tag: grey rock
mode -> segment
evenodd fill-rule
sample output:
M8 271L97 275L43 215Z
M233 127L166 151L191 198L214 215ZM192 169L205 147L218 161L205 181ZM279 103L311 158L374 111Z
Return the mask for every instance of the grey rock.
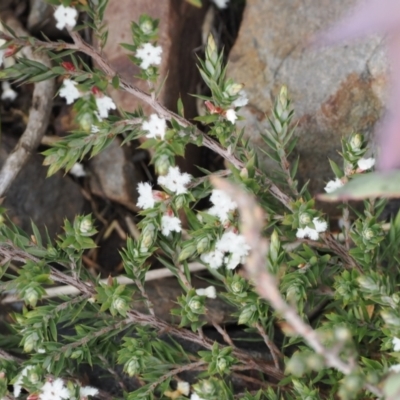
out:
M2 205L8 210L8 215L14 223L27 232L31 232L31 220L35 223L43 236L46 226L51 238L54 239L57 233L62 233L62 227L65 219L72 221L76 215L82 213L84 204L84 200L79 187L70 177L64 175L60 172L46 179L47 168L42 165L43 157L37 154L33 154L26 165L23 168L7 192L4 201ZM9 152L14 146L7 143L6 144L3 137L2 146L0 152L0 166L3 164Z
M282 85L286 83L295 111L294 122L299 139L297 150L300 156L299 176L302 182L310 179L310 190L315 193L322 190L326 181L333 178L327 158L339 161L340 138L356 131L370 136L384 108L387 62L382 37L372 37L367 40L346 43L334 47L319 49L312 49L305 45L312 35L329 27L355 4L356 0L283 0L278 2L274 0L248 0L237 41L229 57L229 76L244 84L250 100L249 105L240 113L246 117L246 131L256 148L265 145L260 137L259 132L268 127L267 115L271 112L274 100ZM265 168L270 163L260 152L261 161Z
M138 211L136 205L138 195L136 189L138 183L144 180L144 178L132 160L129 149L125 146L121 148L119 140L115 139L110 146L90 160L88 164L88 168L90 172L89 179L91 191L96 195L119 203L134 211Z

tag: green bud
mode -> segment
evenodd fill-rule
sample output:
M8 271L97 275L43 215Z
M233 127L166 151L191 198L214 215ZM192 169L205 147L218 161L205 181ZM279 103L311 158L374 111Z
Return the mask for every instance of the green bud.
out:
M225 358L219 358L217 362L217 368L220 373L223 373L226 369L228 367L228 363Z
M250 306L246 306L242 311L239 317L238 322L239 325L248 323L254 316L257 310L257 307L254 305L248 305Z
M225 91L225 93L229 96L235 96L242 90L244 85L242 84L234 83L232 83L228 85Z
M24 343L24 347L23 345L24 350L26 353L30 353L35 347L37 342L38 342L39 338L38 334L34 332L27 337L25 338Z
M197 243L196 249L199 254L201 254L209 250L210 242L208 236L204 236L206 237L201 238Z
M240 173L240 177L243 179L247 179L249 177L248 170L248 169L244 167L244 168L241 169Z
M299 217L299 221L301 225L306 225L310 223L311 222L311 218L309 214L307 213L301 213Z
M244 288L244 285L241 279L239 280L235 280L231 285L231 289L233 293L238 294L242 293Z
M373 230L369 228L364 230L363 230L362 234L364 238L368 241L372 239L375 235Z
M128 307L126 301L122 298L119 297L113 300L113 306L119 313L124 314L127 310Z
M70 358L75 359L76 359L80 358L83 354L82 350L76 350L71 354Z
M218 56L216 44L214 39L212 35L210 34L208 37L206 52L206 58L207 58L214 64L217 62L218 58Z
M276 261L279 255L280 243L278 234L276 230L274 230L271 236L270 248L269 249L269 254L272 261Z
M81 117L80 115L79 121L80 127L86 132L90 132L93 124L93 117L91 113L84 113Z
M178 260L180 262L181 262L191 257L196 251L196 245L192 242L187 244L186 244L179 255Z
M24 301L30 305L30 306L35 307L39 298L39 294L35 288L29 287L25 292L23 297Z
M363 136L360 134L353 134L350 140L350 145L351 149L356 151L360 149L363 143Z
M141 239L141 247L145 247L146 249L150 248L153 243L154 242L156 233L155 234L156 229L154 224L150 223L146 225L145 226L142 232Z
M130 377L131 375L131 377L139 373L140 371L140 365L139 361L137 357L133 357L125 366L125 370Z
M155 169L157 174L160 175L165 175L168 173L169 167L172 165L168 156L164 154L159 157L158 156L155 160Z
M141 31L145 34L150 34L153 30L153 25L151 21L146 19L146 20L141 23L140 26Z
M189 302L188 305L192 312L196 313L200 313L203 308L203 305L199 297L198 296L194 296Z
M334 333L337 340L344 342L349 341L351 338L351 334L349 330L347 328L343 327L339 327L335 329Z
M90 233L93 229L93 225L91 221L90 217L86 217L82 219L79 224L79 232L84 235L86 235Z

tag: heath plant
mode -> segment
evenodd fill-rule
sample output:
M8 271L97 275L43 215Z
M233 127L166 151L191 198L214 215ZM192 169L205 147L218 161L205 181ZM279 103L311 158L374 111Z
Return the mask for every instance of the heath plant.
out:
M90 215L77 215L74 221L65 221L63 233L56 238L42 237L34 224L30 236L10 222L5 210L1 210L0 241L1 306L14 305L0 337L0 398L55 399L183 399L202 400L355 399L400 399L400 316L399 275L400 214L386 220L380 217L388 200L377 197L366 199L354 208L346 201L339 203L340 227L331 230L328 218L318 207L306 184L299 185L297 170L301 159L294 157L297 140L288 88L282 86L272 110L266 110L271 128L259 133L265 145L262 149L275 165L274 171L263 168L246 134L240 111L248 102L244 85L229 78L223 56L211 35L197 64L202 78L209 89L208 95L197 94L206 111L191 121L185 118L183 101L177 100L177 114L164 107L157 99L166 78L158 70L165 53L158 41L158 21L144 14L130 26L132 41L123 45L133 63L140 68L139 78L148 82L148 92L143 92L115 72L101 52L82 39L81 28L91 28L101 50L107 39L107 26L102 22L107 0L47 0L53 7L57 28L68 30L71 42L43 40L19 32L4 20L1 34L0 63L4 63L0 77L11 91L14 84L32 83L40 103L52 100L40 86L57 78L60 83L56 94L73 107L77 128L43 152L49 176L60 170L81 172L81 162L102 152L119 136L123 145L141 143L141 148L150 150L157 188L145 181L138 184L139 236L128 238L121 252L124 274L106 279L91 274L81 260L87 250L94 249L97 221ZM366 157L367 143L362 134L354 133L342 139L342 165L331 161L332 180L326 183L325 191L332 195L374 168L374 158ZM145 287L155 270L176 278L182 290L171 311L176 325L157 314ZM202 168L203 177L197 179L180 169L176 162L189 144L206 147L224 160L225 169L212 173ZM259 347L256 352L231 335L224 323L213 319L212 308L216 298L230 307L229 325L236 327ZM119 110L107 91L112 87L136 97L152 110L149 114ZM86 382L82 365L117 383L118 392ZM202 288L193 286L192 277L200 268L208 271ZM137 295L146 305L147 312L136 311ZM228 1L215 1L217 6L229 6Z

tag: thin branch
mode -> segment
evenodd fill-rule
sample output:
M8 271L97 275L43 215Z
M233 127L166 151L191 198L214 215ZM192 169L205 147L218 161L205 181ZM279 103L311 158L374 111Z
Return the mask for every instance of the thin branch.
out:
M263 210L259 207L255 199L227 181L219 178L212 178L212 182L218 189L226 191L231 198L235 198L240 211L242 232L246 239L247 243L251 243L252 249L246 263L246 269L259 294L268 301L280 315L286 319L296 333L301 336L316 353L322 356L327 366L334 368L346 375L348 375L356 371L359 366L354 363L343 361L335 350L324 347L317 332L304 322L295 309L289 306L285 301L279 291L276 279L265 267L265 260L267 256L269 244L267 240L261 236L264 218ZM376 396L381 397L383 396L381 389L368 383L364 383L364 387Z
M184 118L166 108L152 96L132 85L120 76L110 65L97 50L84 41L78 33L71 31L69 32L74 42L73 44L58 42L59 43L41 41L31 37L31 42L24 38L14 38L4 33L0 33L0 38L14 43L18 45L24 45L28 46L32 45L37 48L51 49L58 51L69 49L79 51L91 57L99 67L108 77L110 81L116 76L120 79L120 88L136 97L153 108L159 115L168 120L174 119L183 127L190 127L193 131L192 139L196 140L199 135L203 140L202 144L222 157L238 169L240 170L244 168L245 164L218 143L213 139L206 135L194 125ZM292 199L284 193L268 178L263 176L262 172L257 169L257 174L263 177L264 184L269 187L271 194L281 202L284 206L290 210L292 209L291 205Z
M254 325L263 339L270 352L274 362L276 368L279 369L280 365L279 358L283 358L282 354L276 346L271 340L262 325L258 322Z
M151 326L159 332L172 335L197 344L212 351L214 342L206 337L201 337L197 334L189 330L180 328L170 324L159 318L132 310L127 312L127 319L131 323L146 326ZM234 349L232 353L247 369L258 370L279 380L283 379L283 373L272 365L264 360L255 358L250 356L245 352L239 349ZM82 282L73 278L50 266L50 278L59 282L65 283L76 288L80 292L92 296L96 294L94 284L90 282ZM11 242L0 243L0 256L6 257L26 263L26 260L39 261L36 257L16 248Z
M55 86L54 79L49 79L41 82L35 83L32 99L32 104L29 113L29 118L26 128L17 145L7 158L0 171L0 197L4 196L7 190L15 179L32 154L40 144L42 138L47 128L52 108L52 100ZM50 60L44 52L33 52L31 47L24 47L22 51L25 57L43 64L50 68L51 67ZM27 36L27 33L13 16L7 15L5 19L6 24L9 26L19 35Z

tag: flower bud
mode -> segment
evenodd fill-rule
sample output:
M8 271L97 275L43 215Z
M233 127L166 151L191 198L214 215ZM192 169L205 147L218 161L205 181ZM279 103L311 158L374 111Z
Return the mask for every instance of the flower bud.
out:
M29 287L25 292L23 297L25 302L29 304L30 306L35 307L39 298L39 294L35 288Z
M88 234L93 228L92 222L91 222L90 218L87 217L82 219L79 225L79 230L81 234Z
M83 354L82 350L76 350L71 354L70 358L75 359L76 359L80 358Z
M233 96L237 95L240 91L241 89L242 91L244 84L232 83L228 85L225 91L225 93L229 96Z
M299 217L299 221L301 225L306 225L310 223L311 222L311 218L309 214L305 213L301 213Z
M276 261L278 257L279 254L280 244L278 233L274 230L271 236L271 239L269 252L270 258L272 261Z
M113 307L120 313L124 315L128 307L126 302L123 298L117 297L113 302Z
M198 296L194 297L190 300L188 305L192 312L196 313L200 313L203 308L203 305L199 298L197 297Z
M217 368L220 373L223 373L226 369L228 367L228 363L225 358L219 358L217 362Z
M368 229L363 230L362 234L364 238L368 241L372 239L375 235L373 231L373 230L368 228Z
M133 357L125 366L125 369L128 375L132 377L140 372L140 365L139 361L137 357Z
M170 160L168 156L164 154L159 157L158 156L155 160L155 170L158 175L166 175L171 165L171 164Z
M143 247L147 249L150 248L154 241L155 237L155 228L154 224L150 223L144 227L144 228L142 232L141 249Z
M243 179L247 179L249 175L248 173L248 169L244 167L244 168L241 169L240 173L240 177Z
M33 333L32 333L28 336L25 338L24 343L24 347L23 345L24 350L26 353L30 353L35 347L37 342L38 342L39 338L38 334L35 332Z
M206 236L202 238L197 242L197 246L196 248L198 253L201 254L209 250L210 242L208 236Z
M359 150L363 143L363 136L360 134L353 134L350 140L350 145L351 149L356 151Z
M141 31L145 34L150 34L153 30L153 25L151 21L146 19L146 20L141 23L140 26Z
M196 251L196 245L192 242L184 246L184 247L180 253L178 259L179 262L181 262L191 257Z

